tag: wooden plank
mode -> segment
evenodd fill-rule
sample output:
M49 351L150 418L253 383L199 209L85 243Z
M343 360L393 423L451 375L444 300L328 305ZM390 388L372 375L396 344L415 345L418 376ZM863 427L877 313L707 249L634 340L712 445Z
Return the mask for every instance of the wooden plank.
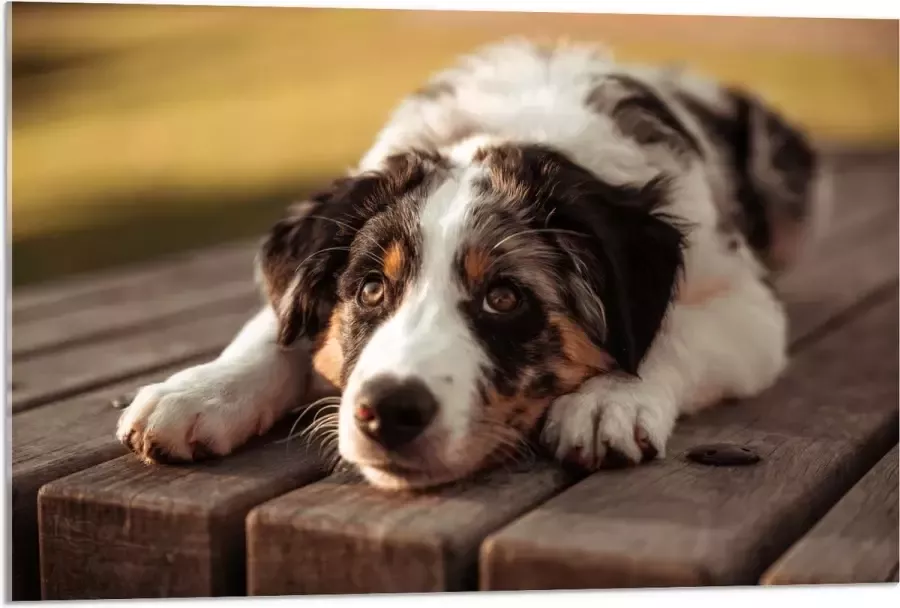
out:
M475 582L475 558L479 544L484 535L551 496L575 480L553 466L541 465L494 471L478 479L433 492L414 495L384 492L345 475L336 475L273 500L253 510L247 521L248 565L248 594L258 595L381 593L454 591L472 588Z
M14 324L11 336L13 358L19 361L58 349L109 339L137 329L175 322L196 317L199 309L203 309L203 314L212 314L218 309L231 307L236 302L245 301L256 293L250 272L239 272L235 269L235 276L244 275L241 279L217 284L211 279L189 283L168 283L164 292L149 294L135 301L104 298L55 316Z
M845 224L838 223L829 238L823 240L814 254L792 273L785 276L778 286L779 295L785 300L790 321L789 331L793 340L808 339L824 328L843 311L852 310L855 303L860 301L868 291L878 291L878 287L894 285L898 276L896 261L898 254L898 208L896 201L892 204L881 204L879 212L866 217L863 221Z
M496 590L753 584L765 568L817 519L897 441L898 302L896 292L798 354L788 375L768 393L743 403L719 407L682 422L671 441L668 458L635 469L594 474L487 539L481 549L481 588ZM721 442L750 446L762 456L762 463L748 467L704 467L680 456L693 446Z
M796 268L779 279L776 284L780 294L787 301L793 335L811 335L839 310L846 309L859 299L860 292L867 286L890 283L897 275L896 259L898 254L898 185L896 154L883 154L871 158L863 165L852 164L856 155L840 156L833 182L835 206L826 233Z
M199 311L196 320L149 327L106 341L62 348L50 353L20 361L13 361L11 378L13 383L11 401L12 411L16 412L45 404L64 397L206 354L216 354L227 344L260 304L258 295L251 295L235 301L211 315Z
M86 276L76 276L65 280L16 289L13 295L11 306L13 325L41 318L50 318L74 309L90 306L99 300L116 301L123 303L151 299L166 293L169 285L187 285L197 281L221 282L234 277L235 268L252 277L252 261L258 244L255 240L251 242L230 243L222 246L197 250L140 265L131 266Z
M44 599L122 599L242 595L246 591L244 518L251 507L322 476L322 471L314 454L299 443L270 443L247 448L225 459L187 466L146 466L131 454L44 485L38 498L42 595Z
M832 510L766 572L762 579L762 584L836 584L889 582L896 576L898 568L898 472L898 447L894 448L845 495Z
M21 412L11 418L12 442L12 533L13 553L12 600L40 600L37 511L37 496L39 488L46 483L73 473L126 454L127 450L114 436L115 424L121 412L111 406L111 400L145 385L162 380L181 368L183 364L137 377L93 392L55 402L38 409Z

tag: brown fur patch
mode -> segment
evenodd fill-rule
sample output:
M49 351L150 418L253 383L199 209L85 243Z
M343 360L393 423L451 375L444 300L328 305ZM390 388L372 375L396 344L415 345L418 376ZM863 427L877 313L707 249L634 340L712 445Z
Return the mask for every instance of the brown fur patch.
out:
M520 434L528 433L537 422L550 402L552 397L534 398L527 397L524 393L524 388L528 385L527 381L522 383L523 388L514 395L506 397L491 387L487 392L487 401L485 405L490 417L496 424L505 426Z
M466 252L464 259L464 265L467 281L470 287L479 284L483 279L490 265L490 256L484 249L473 247Z
M556 316L550 321L556 326L560 333L563 345L563 351L567 358L574 362L602 371L610 369L612 362L612 357L605 351L597 347L590 339L581 327L572 320L565 317Z
M401 244L395 241L388 247L384 256L383 273L387 277L392 281L397 281L402 275L406 262L406 256Z
M554 365L553 370L559 381L561 389L565 392L573 390L587 379L605 371L612 369L613 365L613 358L607 352L597 347L576 323L565 317L553 315L550 322L558 329L561 339L564 358Z
M344 306L339 304L332 311L327 331L323 332L313 349L312 364L313 371L306 399L314 399L322 396L334 394L341 389L341 374L344 360L341 342L341 333L343 324Z

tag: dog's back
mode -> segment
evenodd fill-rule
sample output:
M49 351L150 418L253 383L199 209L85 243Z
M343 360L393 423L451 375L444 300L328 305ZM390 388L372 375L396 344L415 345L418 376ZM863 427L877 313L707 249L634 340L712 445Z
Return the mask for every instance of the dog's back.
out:
M770 271L780 271L791 265L824 222L826 207L822 165L805 137L764 102L742 91L727 88L682 70L618 64L601 46L564 44L546 47L520 39L489 46L461 60L456 66L436 74L429 83L401 103L360 164L360 170L376 168L387 155L411 150L440 151L480 136L551 144L593 171L600 165L607 179L619 172L627 182L648 158L662 165L684 161L686 147L700 152L717 211L720 231L739 233ZM641 146L640 159L632 162L634 144ZM695 221L690 210L685 219Z

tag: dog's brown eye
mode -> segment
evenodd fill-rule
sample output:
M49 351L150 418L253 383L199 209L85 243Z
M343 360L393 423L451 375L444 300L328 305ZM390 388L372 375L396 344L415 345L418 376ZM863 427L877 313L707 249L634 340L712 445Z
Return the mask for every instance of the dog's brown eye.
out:
M491 288L486 295L483 304L483 309L488 312L494 314L504 314L512 312L518 307L520 298L518 293L513 286L502 284Z
M384 295L384 284L382 278L374 275L367 278L360 291L359 296L359 301L363 306L372 307L379 305L383 299Z

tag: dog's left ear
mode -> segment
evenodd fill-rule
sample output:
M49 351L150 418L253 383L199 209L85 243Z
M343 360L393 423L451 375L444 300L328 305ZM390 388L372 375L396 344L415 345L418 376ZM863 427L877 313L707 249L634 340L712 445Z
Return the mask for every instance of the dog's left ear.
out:
M572 260L571 297L576 316L594 343L609 352L623 371L636 375L640 364L657 335L674 294L677 279L683 263L684 235L674 221L653 211L664 190L664 182L655 180L642 189L610 187L595 181L594 186L583 187L581 195L561 202L549 219L549 226L582 234L561 233L560 242Z

